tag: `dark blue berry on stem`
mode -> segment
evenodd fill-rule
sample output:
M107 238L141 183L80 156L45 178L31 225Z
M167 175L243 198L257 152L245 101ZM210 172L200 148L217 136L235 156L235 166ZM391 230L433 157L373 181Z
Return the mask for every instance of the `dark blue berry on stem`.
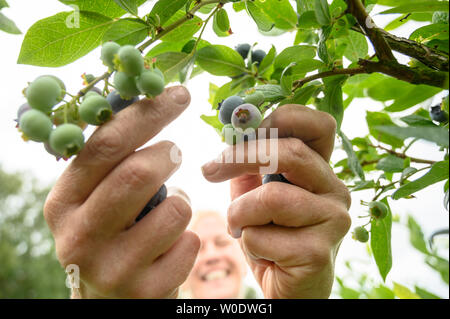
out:
M284 183L293 184L285 178L282 174L267 174L269 175L265 175L262 180L262 183L265 184L272 182L280 182Z
M251 48L250 44L239 44L235 49L243 58L244 60L247 59L249 52Z
M107 100L110 104L112 108L114 114L115 114L136 102L139 101L139 97L134 97L130 99L123 99L117 91L112 91L106 98Z
M162 186L146 205L139 215L135 220L136 223L146 216L149 212L155 208L167 198L167 189L165 185L162 185Z
M430 114L431 119L440 123L444 123L448 121L448 116L445 111L443 111L440 105L436 105L436 106L431 107Z
M237 96L231 96L222 102L219 106L219 120L224 124L230 124L233 112L237 107L243 104L244 104L244 100L241 97Z

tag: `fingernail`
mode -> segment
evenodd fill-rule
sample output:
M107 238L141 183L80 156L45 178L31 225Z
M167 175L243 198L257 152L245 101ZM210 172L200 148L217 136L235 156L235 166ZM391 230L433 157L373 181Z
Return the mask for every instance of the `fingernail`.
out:
M236 229L231 229L231 236L236 239L240 238L242 234L242 229L238 228Z
M186 105L189 101L190 100L190 96L188 91L185 87L181 86L179 86L171 88L170 92L170 96L173 101L177 104L182 106Z
M203 165L201 169L202 169L203 175L209 175L207 176L213 175L218 171L219 167L215 161L211 161Z
M177 196L181 198L186 201L190 206L191 204L191 202L189 196L181 189L177 187L171 187L167 188L167 196Z

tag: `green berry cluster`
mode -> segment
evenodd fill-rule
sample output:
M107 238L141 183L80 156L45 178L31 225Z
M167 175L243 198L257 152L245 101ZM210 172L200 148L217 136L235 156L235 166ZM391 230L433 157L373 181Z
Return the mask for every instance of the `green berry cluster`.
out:
M66 90L65 84L58 78L52 75L40 76L30 83L24 91L27 102L20 107L17 113L18 127L22 134L24 140L44 143L45 150L57 158L68 158L79 153L84 146L85 140L83 132L88 124L96 126L102 125L110 120L114 114L137 101L139 95L144 95L150 99L161 94L166 86L163 73L146 61L139 50L129 45L121 46L113 42L108 42L103 45L101 52L101 60L109 69L106 77L97 78L90 74L82 74L84 87L77 95L70 95ZM116 91L110 92L108 78L114 73L114 87ZM105 81L105 87L103 91L93 86L101 80ZM71 97L70 101L64 100L67 95Z
M371 220L381 220L387 217L389 210L388 206L384 203L380 201L373 201L368 204L370 216ZM368 242L369 238L369 231L365 230L365 226L359 226L354 228L352 235L353 239L358 241L364 243Z
M110 71L116 71L114 78L114 85L122 98L129 100L142 94L150 98L155 97L161 94L165 87L165 82L163 73L157 68L146 68L144 58L139 50L130 45L121 46L113 42L108 42L103 45L101 53L101 58L104 64L108 67Z

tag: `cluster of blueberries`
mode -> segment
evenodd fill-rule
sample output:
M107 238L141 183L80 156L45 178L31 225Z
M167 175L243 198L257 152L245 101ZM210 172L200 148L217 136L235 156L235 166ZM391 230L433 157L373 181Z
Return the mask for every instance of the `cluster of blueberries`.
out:
M145 65L145 61L139 50L129 45L121 46L113 42L108 42L103 45L101 52L101 59L111 72L115 71L114 84L116 90L104 97L102 91L94 86L81 98L76 101L67 103L62 100L67 95L65 84L58 78L51 75L46 75L36 78L24 91L27 101L18 109L17 118L18 127L23 134L24 139L44 143L45 149L51 154L58 158L68 158L78 153L83 148L85 139L82 132L88 124L98 126L110 120L113 114L118 112L139 100L139 95L144 95L148 97L155 97L163 92L165 85L164 75L160 70ZM90 75L83 77L88 84L96 79ZM59 107L54 107L61 103Z

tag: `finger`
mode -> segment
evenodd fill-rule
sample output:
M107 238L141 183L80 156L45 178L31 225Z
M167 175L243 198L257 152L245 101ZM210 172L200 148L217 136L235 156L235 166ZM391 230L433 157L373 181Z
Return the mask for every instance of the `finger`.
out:
M336 129L336 121L329 113L313 110L305 106L292 104L287 104L278 108L265 119L260 126L260 128L278 128L278 138L290 137L294 137L299 139L322 156L328 163L333 151Z
M267 225L265 226L254 226L245 228L242 233L241 246L248 257L255 262L261 259L273 262L282 267L297 267L305 265L321 265L329 263L332 259L333 255L330 248L334 244L325 236L318 236L322 230L323 233L327 228L320 230L318 226L314 227L298 228L290 228L274 225Z
M240 196L260 186L262 182L261 180L261 176L259 175L244 175L235 178L231 180L230 184L230 188L231 200L234 200Z
M285 173L285 177L293 183L305 189L315 193L325 193L333 191L336 185L339 181L332 171L328 164L315 152L308 147L300 140L296 138L284 138L277 141L278 145L278 153L270 156L270 158L278 162L269 164L274 167L276 171L271 173ZM252 146L243 151L243 160L239 162L226 160L219 161L215 160L208 163L202 167L203 174L208 181L215 182L220 182L246 174L261 174L263 170L268 166L265 160L267 157L265 153L266 149L270 149L270 145L274 140L257 140L244 143ZM222 154L220 158L227 159L233 158L240 146L235 146L227 148ZM266 147L262 147L262 143L267 143Z
M153 289L149 293L154 293L155 291L164 292L163 295L169 295L171 291L179 287L186 280L194 265L201 244L198 236L194 233L190 231L185 231L167 252L155 261L148 270L149 275L148 282ZM153 298L150 294L147 298Z
M167 251L177 240L185 230L191 218L192 214L191 208L187 202L178 196L170 196L147 215L132 227L125 232L123 236L123 249L127 250L126 252L133 254L136 258L141 260L147 264L151 264L156 259Z
M98 128L86 144L82 151L72 162L59 179L52 192L53 199L57 202L62 202L68 205L84 201L105 176L121 161L157 134L184 111L190 102L190 95L183 86L167 88L164 93L154 99L144 99L132 105L116 115L114 119Z
M228 222L232 236L238 239L244 227L251 226L265 225L272 223L280 226L293 227L301 227L319 224L334 218L335 229L332 231L339 231L343 234L347 231L349 222L351 223L350 217L344 204L338 201L329 199L306 191L301 188L288 184L276 182L272 182L261 186L243 195L232 202L228 210Z
M128 228L133 225L136 218L148 202L158 191L165 182L180 166L180 162L171 160L172 153L179 153L179 150L172 142L164 141L151 146L134 153L129 156L110 172L96 188L82 206L81 213L75 218L82 218L87 220L86 224L92 231L97 232L101 229L105 230L105 233L116 233ZM178 154L176 158L181 158Z

